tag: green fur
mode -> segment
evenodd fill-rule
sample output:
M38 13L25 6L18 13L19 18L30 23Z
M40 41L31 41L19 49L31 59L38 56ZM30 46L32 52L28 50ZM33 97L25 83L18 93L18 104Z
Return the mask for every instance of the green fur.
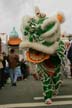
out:
M32 20L28 22L29 25L25 27L24 33L25 37L27 35L29 37L29 41L32 42L34 41L32 40L36 41L40 41L40 38L41 34L42 34L50 30L54 27L55 23L51 23L43 30L41 29L41 25L45 19L48 19L47 18L43 18L39 19L39 20L37 23L35 19L30 19ZM53 44L53 42L45 42L41 44L48 46L49 46Z

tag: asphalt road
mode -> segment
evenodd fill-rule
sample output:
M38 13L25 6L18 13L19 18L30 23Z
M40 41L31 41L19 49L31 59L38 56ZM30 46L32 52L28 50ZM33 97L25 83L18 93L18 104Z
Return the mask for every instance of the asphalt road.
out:
M46 107L51 108L72 108L72 79L64 79L64 82L60 90L60 92L58 96L57 97L53 97L53 104L49 106L47 106L44 102L43 98L42 91L41 81L38 81L34 80L32 76L31 76L26 80L25 80L17 82L17 86L16 87L12 87L10 84L6 84L6 86L1 90L0 91L0 108L48 108Z

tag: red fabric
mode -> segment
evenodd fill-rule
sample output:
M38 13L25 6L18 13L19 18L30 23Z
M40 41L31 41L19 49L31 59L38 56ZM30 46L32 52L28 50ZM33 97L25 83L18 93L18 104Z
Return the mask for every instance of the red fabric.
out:
M46 60L45 59L45 64L46 68L52 69L53 71L51 72L52 71L48 71L48 75L50 76L54 76L54 69L55 68L54 63L53 65L50 59Z

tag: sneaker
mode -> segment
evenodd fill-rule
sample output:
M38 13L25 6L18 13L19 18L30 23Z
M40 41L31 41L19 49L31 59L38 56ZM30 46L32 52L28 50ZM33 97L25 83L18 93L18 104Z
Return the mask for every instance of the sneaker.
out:
M52 104L52 100L50 99L46 99L45 102L45 104Z
M16 83L13 83L12 86L16 86Z

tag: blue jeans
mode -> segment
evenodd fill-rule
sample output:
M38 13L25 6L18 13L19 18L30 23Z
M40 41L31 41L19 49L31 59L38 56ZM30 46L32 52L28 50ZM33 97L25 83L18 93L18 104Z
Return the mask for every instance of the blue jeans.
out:
M11 81L11 83L16 83L18 75L18 73L20 68L18 67L17 67L13 69L11 68L9 69Z

